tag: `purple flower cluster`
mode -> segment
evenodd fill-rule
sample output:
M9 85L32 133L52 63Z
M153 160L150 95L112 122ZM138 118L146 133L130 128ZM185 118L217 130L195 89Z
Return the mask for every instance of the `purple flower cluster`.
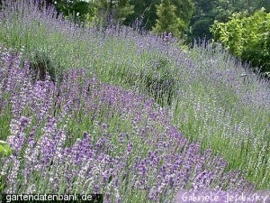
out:
M11 156L2 160L1 175L6 178L5 193L105 193L105 202L148 202L165 202L172 201L178 191L184 190L191 191L198 191L202 189L213 189L217 191L226 191L249 192L254 191L254 186L244 179L240 172L226 172L227 162L220 157L212 155L211 150L201 151L199 143L189 142L179 130L178 128L172 125L170 115L166 110L161 108L151 100L136 92L131 92L120 87L100 83L95 76L89 78L84 69L73 69L65 73L61 83L54 83L48 80L32 83L29 68L26 62L23 68L19 66L21 59L19 54L12 54L1 47L1 70L0 74L1 108L1 114L11 114L10 131L7 141L14 152Z

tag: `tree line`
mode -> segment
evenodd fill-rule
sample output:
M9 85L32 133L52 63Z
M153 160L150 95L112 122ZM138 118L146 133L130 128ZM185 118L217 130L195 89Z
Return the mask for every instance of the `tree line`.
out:
M56 7L57 12L62 13L64 17L72 20L79 24L86 26L90 26L101 25L105 27L114 24L126 25L141 30L152 32L160 35L165 32L170 33L174 36L179 37L187 43L191 43L196 39L214 40L220 42L235 55L246 61L251 62L256 66L261 66L263 71L270 71L269 36L269 31L270 19L268 14L270 11L270 0L167 0L35 0L48 6L52 5ZM0 0L1 4L5 0Z
M227 22L233 13L241 12L245 12L250 15L264 6L266 12L270 12L270 0L258 0L254 1L248 0L87 0L45 0L47 4L54 4L59 12L63 12L65 16L73 16L78 21L90 24L96 22L106 24L114 22L129 26L135 25L149 31L153 31L159 33L159 34L165 31L173 33L176 36L186 37L186 39L192 40L195 38L201 38L212 39L213 35L209 29L214 22L214 21Z
M62 12L66 18L71 18L78 23L83 23L87 25L101 24L105 26L112 23L118 23L129 26L135 26L142 29L160 34L165 31L170 32L175 36L184 38L190 42L195 38L204 38L208 40L213 38L213 33L211 33L209 28L213 25L214 21L227 22L233 13L244 12L250 15L264 7L266 12L270 12L270 0L204 0L34 0L38 2L44 2L48 5L54 5L58 12ZM4 0L0 0L1 4ZM21 0L13 0L17 2Z

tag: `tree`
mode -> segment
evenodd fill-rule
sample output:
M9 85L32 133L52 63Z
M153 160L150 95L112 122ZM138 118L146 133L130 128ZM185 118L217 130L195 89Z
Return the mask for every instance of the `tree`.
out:
M53 1L55 6L56 6L57 11L63 13L65 17L67 17L71 19L77 23L82 23L86 21L89 15L94 15L94 6L90 3L92 2L87 2L83 0L50 0L48 1Z
M128 16L125 22L124 21L125 25L130 25L148 30L148 31L153 29L156 25L158 17L157 13L157 9L161 4L163 0L130 0L131 5L134 5L134 12L132 15ZM189 23L191 17L194 10L194 7L193 0L169 0L170 4L174 6L175 6L175 11L174 13L177 18L181 19L182 22L185 28Z
M161 2L161 0L130 0L130 4L134 6L134 12L126 18L126 19L124 23L126 24L124 25L142 28L146 30L151 30L154 26L156 22L157 17L156 10L156 6L160 4Z
M254 1L246 0L194 0L195 6L195 10L194 14L191 19L190 28L191 32L189 34L189 39L191 42L195 38L206 38L206 40L213 38L213 36L209 29L214 22L216 20L220 22L227 22L232 14L238 12L246 12L250 15L254 13L255 11L261 9L263 6L267 12L270 12L270 0L258 0Z
M191 18L194 13L194 4L193 0L170 0L170 1L176 8L176 12L175 10L176 15L181 21L183 24L182 30L183 29L187 29L190 23Z
M97 9L99 22L104 25L107 26L111 24L122 23L124 22L126 18L134 12L134 6L130 4L130 1L128 0L94 0L93 3Z
M229 21L225 23L216 21L212 27L211 30L214 36L214 40L222 42L227 49L233 54L238 57L239 57L244 61L251 62L252 65L256 67L260 67L262 72L270 72L270 36L269 32L270 22L270 13L265 12L263 8L262 10L256 11L253 15L249 16L244 15L241 13L235 14L231 17Z
M174 0L173 1L173 2L169 0L162 0L161 4L157 6L157 17L156 24L153 28L153 31L158 33L160 34L164 32L164 31L169 32L170 32L174 35L179 37L183 37L184 33L188 27L191 15L192 15L192 3L187 3L189 2L185 0L186 4L184 4L184 1Z
M175 6L171 4L169 0L163 0L161 4L157 6L157 18L155 27L153 27L153 31L159 34L160 34L166 31L166 32L170 32L177 36L181 35L180 34L180 29L179 31L180 22L181 24L179 17L178 19L175 13L176 9L176 7Z

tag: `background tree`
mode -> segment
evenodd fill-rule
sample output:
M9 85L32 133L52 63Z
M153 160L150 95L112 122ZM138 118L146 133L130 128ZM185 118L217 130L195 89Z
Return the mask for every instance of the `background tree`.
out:
M155 26L153 27L153 31L158 33L160 34L165 31L167 32L171 32L174 36L183 37L188 27L193 10L193 4L191 1L171 0L162 0L160 5L157 6L157 18Z
M227 22L232 14L236 12L246 12L250 15L254 13L255 11L265 7L266 11L270 11L270 0L258 0L254 1L240 0L194 0L195 6L195 11L193 17L192 15L190 26L189 41L192 42L194 38L204 38L208 40L214 37L213 36L209 29L214 22L216 20L220 22Z
M124 21L125 25L138 27L149 31L156 27L157 19L159 18L157 8L162 4L162 0L130 0L131 5L134 5L134 12L132 15L128 16L125 22ZM193 0L171 0L167 1L172 5L175 7L173 8L168 8L171 10L169 11L168 9L167 14L164 10L164 15L166 15L171 16L170 11L174 10L174 13L171 15L177 18L172 21L176 21L175 22L180 20L179 24L182 24L182 29L187 28L190 21L190 19L194 10L194 5Z
M65 17L66 17L76 22L77 23L82 23L86 21L89 17L90 14L91 16L95 15L94 11L95 11L94 5L90 2L92 1L87 2L83 0L48 0L53 2L56 7L57 11L63 13Z
M175 10L176 15L180 20L181 18L181 23L183 23L181 30L182 29L186 31L190 23L191 18L194 13L194 4L193 0L170 0L170 1L176 8L176 12Z
M146 30L151 30L154 25L155 25L157 17L156 10L156 6L160 4L161 2L161 0L130 0L130 4L134 6L134 12L126 18L124 24L128 26L139 27L140 27Z
M231 53L240 58L244 61L250 62L254 67L260 68L262 72L270 72L270 36L269 32L270 24L270 13L267 13L263 8L250 16L246 16L240 13L232 16L229 21L225 23L216 21L212 27L211 30L214 36L214 40L222 42L226 48L230 50Z
M130 1L128 0L95 0L94 2L93 0L93 4L97 9L97 14L99 22L100 23L106 26L113 23L113 24L118 23L122 23L126 20L127 16L131 15L134 11L134 6L130 4Z
M176 12L176 6L175 6L168 0L163 0L161 4L157 6L157 18L155 27L153 27L153 31L159 34L161 34L166 31L167 32L169 33L170 31L173 35L177 36L180 36L181 34L181 28L182 30L184 26L184 22L178 17L177 16L175 12Z

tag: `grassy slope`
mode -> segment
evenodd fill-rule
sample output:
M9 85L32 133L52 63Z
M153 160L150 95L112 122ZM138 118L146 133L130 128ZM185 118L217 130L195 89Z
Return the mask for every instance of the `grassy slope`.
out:
M141 76L152 74L152 78L164 78L175 81L174 89L175 95L170 110L175 122L188 138L202 141L203 146L212 148L215 152L220 154L228 160L230 169L238 169L245 170L249 179L257 183L260 189L270 189L270 168L269 133L269 125L270 121L269 110L269 90L264 83L258 81L255 76L250 75L246 77L247 82L240 76L244 71L242 67L235 65L234 61L220 50L215 52L211 49L204 49L200 47L196 47L188 53L181 51L176 44L169 47L152 36L140 36L127 29L120 33L103 33L92 30L84 30L74 27L69 27L64 23L57 22L47 17L33 20L34 13L24 18L14 18L9 22L2 21L0 25L0 42L6 46L24 50L25 56L31 58L37 51L48 57L55 65L51 67L58 73L65 69L83 67L88 69L90 74L95 74L103 82L118 84L127 89L139 89L147 92L146 77ZM8 113L0 122L10 120ZM159 65L166 67L166 69L156 70ZM4 134L8 135L8 129L4 129Z

